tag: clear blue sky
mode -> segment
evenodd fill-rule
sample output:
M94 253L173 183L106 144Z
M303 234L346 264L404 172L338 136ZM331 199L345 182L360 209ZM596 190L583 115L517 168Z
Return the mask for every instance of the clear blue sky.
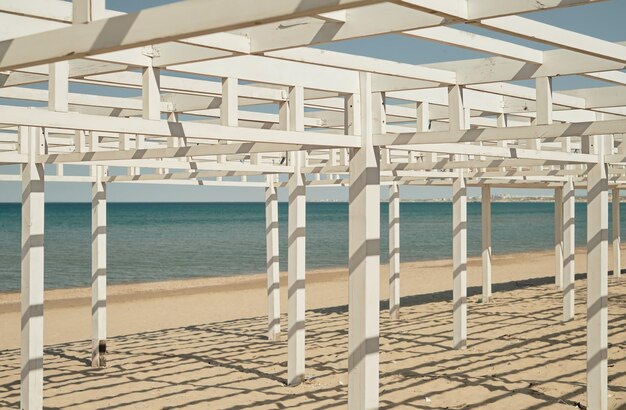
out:
M319 46L326 49L416 64L485 57L483 53L399 35L387 35L377 37L347 41ZM526 17L611 41L626 41L626 27L623 20L626 15L626 2L622 0L611 0L583 6L530 14ZM264 201L262 189L242 188L175 186L135 184L111 184L108 189L109 200L126 202L141 201ZM53 202L90 202L90 184L70 183L47 183L46 188L46 200ZM144 0L138 1L106 0L107 8L127 12L172 2L167 0ZM402 197L410 198L450 197L450 188L424 187L402 187ZM601 86L608 84L576 76L556 77L553 82L555 90ZM315 201L327 199L347 200L347 188L312 188L308 190L308 200ZM465 25L456 27L474 32L512 41L543 50L551 47ZM0 202L16 202L20 200L20 187L18 183L3 183L0 192ZM495 190L516 195L551 195L548 190ZM83 85L71 87L73 92L111 92ZM135 90L132 95L124 91L115 91L115 95L122 96L138 95ZM3 172L17 173L16 167L3 167ZM479 195L478 191L470 189L469 195ZM285 192L279 195L284 200ZM45 88L46 84L37 86ZM12 102L0 101L3 104Z

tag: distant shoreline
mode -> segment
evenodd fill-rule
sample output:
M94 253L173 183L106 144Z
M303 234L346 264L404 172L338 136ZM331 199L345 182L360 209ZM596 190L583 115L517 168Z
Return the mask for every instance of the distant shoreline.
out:
M260 271L229 274L192 277L185 277L113 283L108 285L109 292L115 295L132 293L139 291L148 293L156 288L174 291L192 288L209 283L213 285L219 284L244 282L257 279L264 281L267 273ZM50 287L45 289L47 301L50 295L54 301L60 294L65 299L68 295L87 294L92 288L83 286L74 286L70 287ZM493 254L499 259L506 259L517 258L523 255L548 255L554 253L551 248L528 250ZM452 258L432 258L424 259L401 260L401 265L431 265L452 264ZM19 304L20 291L0 291L0 312L10 304ZM347 271L347 264L307 269L306 275L322 275L330 272ZM481 255L468 255L468 261L477 263L482 261ZM575 248L577 253L584 252L586 248L582 245ZM386 268L389 263L381 263L380 266ZM287 272L281 270L281 276L286 276Z
M261 201L228 201L224 202L216 201L193 201L181 202L173 201L137 202L109 201L108 204L142 205L151 204L182 204L180 205L190 204L194 205L201 204L265 204ZM491 197L491 203L554 203L554 197L525 197L503 198ZM418 199L420 198L410 199L400 199L404 203L447 203L451 202L451 198L436 198ZM347 204L349 201L339 200L307 200L307 203L338 203ZM58 201L46 201L46 204L89 204L92 202L84 201L66 202ZM468 197L467 202L481 202L480 197ZM20 205L22 202L0 202L0 205ZM576 197L576 202L586 202L586 197ZM387 203L386 198L381 198L381 203ZM281 203L286 203L286 201L278 201ZM612 197L609 194L609 199Z
M107 287L107 305L109 309L111 336L174 327L267 315L266 274L258 274L183 279L111 285ZM88 339L91 307L91 289L87 287L46 290L44 295L47 329L46 344ZM549 283L553 282L554 255L552 250L493 255L493 284L514 281L527 281L534 278L542 278ZM425 295L452 289L452 260L444 259L401 263L401 291L403 296L420 294ZM338 267L307 271L306 279L307 309L345 305L348 300L348 267ZM0 327L9 329L13 325L13 331L0 332L0 350L19 348L20 293L0 293ZM467 266L468 270L467 283L469 288L479 287L481 283L481 256L468 257ZM380 265L380 299L388 298L388 265ZM283 271L280 275L281 289L281 311L287 312L287 273ZM576 254L577 266L584 266L585 248L578 248Z

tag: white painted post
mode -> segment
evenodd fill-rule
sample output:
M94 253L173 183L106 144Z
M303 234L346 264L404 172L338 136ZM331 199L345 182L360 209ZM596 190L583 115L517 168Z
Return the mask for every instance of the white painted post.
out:
M142 118L152 120L160 120L160 69L153 67L151 63L150 66L143 67L142 72ZM136 137L136 149L145 149L145 135L137 134ZM140 167L136 167L130 171L135 175L140 175Z
M160 69L150 66L142 68L142 98L143 106L142 115L143 119L160 120Z
M100 19L105 17L105 0L73 0L73 24L83 24L91 21Z
M450 124L449 125L450 130L459 130L466 129L466 120L463 96L463 87L459 85L448 86L448 100L449 104L448 108Z
M398 183L393 183L389 189L389 313L391 319L398 319L400 312L400 193Z
M467 251L466 245L467 241L467 236L466 228L467 218L466 187L463 172L459 170L458 175L453 181L453 349L462 349L466 347L467 343Z
M305 373L305 238L306 216L306 202L304 176L300 171L304 160L302 152L292 152L290 156L290 163L295 167L294 173L290 175L288 182L288 297L288 385L296 385L304 381ZM290 87L289 98L289 129L295 131L304 131L304 95L302 87Z
M537 108L536 115L537 125L548 125L553 123L553 106L552 83L552 77L538 77L536 80L536 102Z
M621 277L621 248L620 244L621 240L620 213L620 192L619 188L614 188L612 191L612 233L613 255L613 276L618 278Z
M50 64L49 65L49 78L48 85L49 89L48 100L48 109L52 111L67 112L69 105L69 61L62 61ZM63 176L64 171L63 164L57 164L56 167L57 171L56 176ZM79 145L81 144L76 144L76 149L80 150Z
M280 297L279 237L278 214L278 198L273 175L266 175L265 201L266 231L266 253L268 312L268 339L274 341L278 340L280 336Z
M563 286L564 312L563 321L573 320L575 311L575 193L573 179L569 176L563 188L563 251L564 264L563 273Z
M370 73L360 73L360 94L351 96L352 114L352 122L361 124L362 146L351 150L349 200L349 309L348 408L353 409L378 409L379 390L379 324L380 270L380 158L379 151L373 144L373 103Z
M238 126L238 114L239 116L238 107L238 78L227 78L222 78L222 101L220 107L220 125L236 127ZM223 163L227 161L226 155L218 155L217 158L218 163ZM221 181L223 177L217 177L216 180ZM220 143L225 143L228 141L220 141ZM242 178L243 181L246 178Z
M598 150L598 163L588 165L587 182L587 317L587 407L591 410L606 410L608 406L608 370L607 366L608 346L608 192L607 167L604 161L603 136L594 136Z
M68 112L69 62L67 61L58 62L49 64L49 96L48 107L50 111Z
M535 79L536 85L536 118L531 120L531 124L538 125L548 125L553 123L553 106L552 83L552 77L539 77ZM540 138L528 140L530 149L540 150L542 142Z
M416 132L426 132L430 130L430 106L429 102L425 101L426 102L417 102L416 107ZM432 162L437 162L437 153L433 153L423 154L427 156L427 161ZM422 160L426 160L424 156Z
M105 168L101 166L95 167L96 181L92 183L92 367L96 368L101 367L106 367L106 342L107 336L106 291L106 273L107 269L106 244L106 185L102 180L105 175Z
M563 290L563 188L559 187L554 189L555 201L554 219L555 241L554 245L555 253L555 284L559 290Z
M484 304L490 301L492 294L492 258L491 235L491 188L487 185L482 185L482 199L481 203L482 213L482 269L482 298Z
M28 154L28 162L21 166L22 182L22 240L21 263L21 375L20 408L26 410L43 409L43 342L44 324L43 320L44 286L44 165L35 162L36 154L40 152L42 141L41 129L33 127L19 127L20 133L20 152Z
M82 153L87 151L86 140L86 136L84 131L82 130L75 130L74 140L75 148L75 152L79 152Z
M459 170L457 175L453 180L453 283L453 349L462 349L466 347L467 341L467 256L466 238L467 206L465 181L463 171ZM458 85L448 87L448 107L450 123L450 130L462 130L468 127L463 97L463 88ZM454 159L461 158L463 156L454 156Z
M220 119L221 125L234 127L238 126L238 83L238 78L222 78L222 101L220 107Z

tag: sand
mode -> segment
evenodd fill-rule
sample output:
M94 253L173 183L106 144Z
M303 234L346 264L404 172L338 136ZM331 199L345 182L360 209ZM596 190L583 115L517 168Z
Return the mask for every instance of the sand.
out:
M266 339L265 276L255 275L114 286L109 287L108 312L109 317L108 368L90 369L90 289L53 290L46 292L45 317L45 403L46 408L158 408L311 408L320 409L345 407L347 395L347 273L344 268L307 273L307 382L297 387L285 387L287 350L286 341L270 342ZM382 408L571 409L585 401L585 282L582 276L577 280L576 321L561 324L562 296L553 284L553 255L549 252L495 256L493 270L495 286L492 303L480 303L480 259L469 259L468 349L461 351L451 350L451 262L443 261L403 263L401 276L402 298L401 319L391 321L384 301L381 308L380 402ZM626 279L609 278L609 371L610 409L626 409ZM0 408L19 408L19 294L0 294ZM577 272L585 272L585 254L581 250L576 256ZM381 278L381 299L387 299L386 270L383 266ZM282 311L286 313L286 276L281 277ZM281 319L284 332L287 320L285 314Z

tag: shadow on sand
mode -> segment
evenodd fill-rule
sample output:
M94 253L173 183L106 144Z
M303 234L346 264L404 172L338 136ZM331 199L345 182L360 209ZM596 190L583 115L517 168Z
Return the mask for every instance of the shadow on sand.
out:
M381 363L380 386L381 408L512 408L532 410L553 406L567 408L584 407L585 371L584 275L577 275L577 320L561 324L561 294L553 287L551 277L512 282L494 285L494 301L480 304L479 287L469 288L468 350L451 350L451 291L402 297L401 319L393 321L387 318L386 302L381 303ZM196 406L202 408L283 408L302 407L318 409L345 407L347 395L347 305L307 311L307 374L310 378L301 386L286 387L286 341L268 342L265 336L265 316L119 336L109 340L109 368L89 369L90 344L86 341L47 346L45 352L45 408L161 408L174 409ZM626 408L626 281L610 279L609 386L612 408ZM0 408L19 408L19 350L0 351Z

